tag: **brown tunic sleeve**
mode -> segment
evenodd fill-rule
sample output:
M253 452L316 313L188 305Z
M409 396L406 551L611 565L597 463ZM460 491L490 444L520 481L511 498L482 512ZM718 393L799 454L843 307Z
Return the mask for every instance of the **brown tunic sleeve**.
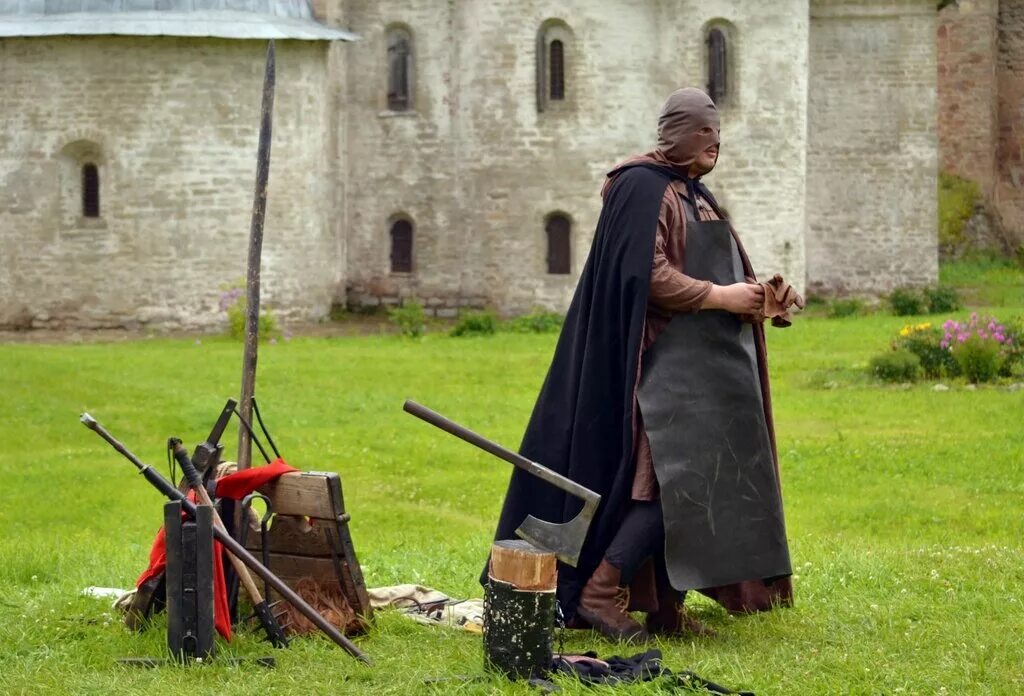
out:
M650 284L649 302L661 309L671 312L693 312L699 310L712 288L712 283L687 276L681 271L685 230L681 204L673 187L668 186L660 208Z

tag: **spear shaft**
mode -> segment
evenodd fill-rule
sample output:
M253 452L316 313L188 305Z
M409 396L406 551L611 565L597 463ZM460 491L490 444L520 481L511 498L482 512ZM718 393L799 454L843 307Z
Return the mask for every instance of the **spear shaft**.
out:
M260 299L260 276L261 256L271 149L272 123L276 70L275 42L270 39L267 48L263 86L255 188L249 237L246 285L246 322L241 391L238 407L245 422L251 422L257 360ZM249 432L240 424L238 439L237 465L239 470L249 468L251 461L251 444Z

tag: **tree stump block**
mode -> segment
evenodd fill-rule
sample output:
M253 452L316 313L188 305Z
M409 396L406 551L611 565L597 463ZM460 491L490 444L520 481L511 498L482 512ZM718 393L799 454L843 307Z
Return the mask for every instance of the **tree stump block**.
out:
M492 547L488 573L488 585L485 591L484 624L484 660L486 668L504 673L512 679L543 677L551 668L556 596L557 566L555 555L521 540L503 540L495 543Z

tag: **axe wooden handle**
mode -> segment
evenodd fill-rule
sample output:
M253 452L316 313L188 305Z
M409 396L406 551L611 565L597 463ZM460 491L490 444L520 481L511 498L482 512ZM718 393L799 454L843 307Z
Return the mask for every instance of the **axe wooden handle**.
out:
M595 506L602 499L599 494L517 453L507 449L446 418L434 411L408 399L403 406L405 411L447 432L550 483L559 489Z

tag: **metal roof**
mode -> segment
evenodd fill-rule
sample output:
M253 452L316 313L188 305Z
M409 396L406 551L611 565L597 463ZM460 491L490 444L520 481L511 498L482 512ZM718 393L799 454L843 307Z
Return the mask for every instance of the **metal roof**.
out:
M0 37L23 37L69 35L106 35L210 37L245 39L356 40L358 35L321 24L314 19L307 0L0 0Z

